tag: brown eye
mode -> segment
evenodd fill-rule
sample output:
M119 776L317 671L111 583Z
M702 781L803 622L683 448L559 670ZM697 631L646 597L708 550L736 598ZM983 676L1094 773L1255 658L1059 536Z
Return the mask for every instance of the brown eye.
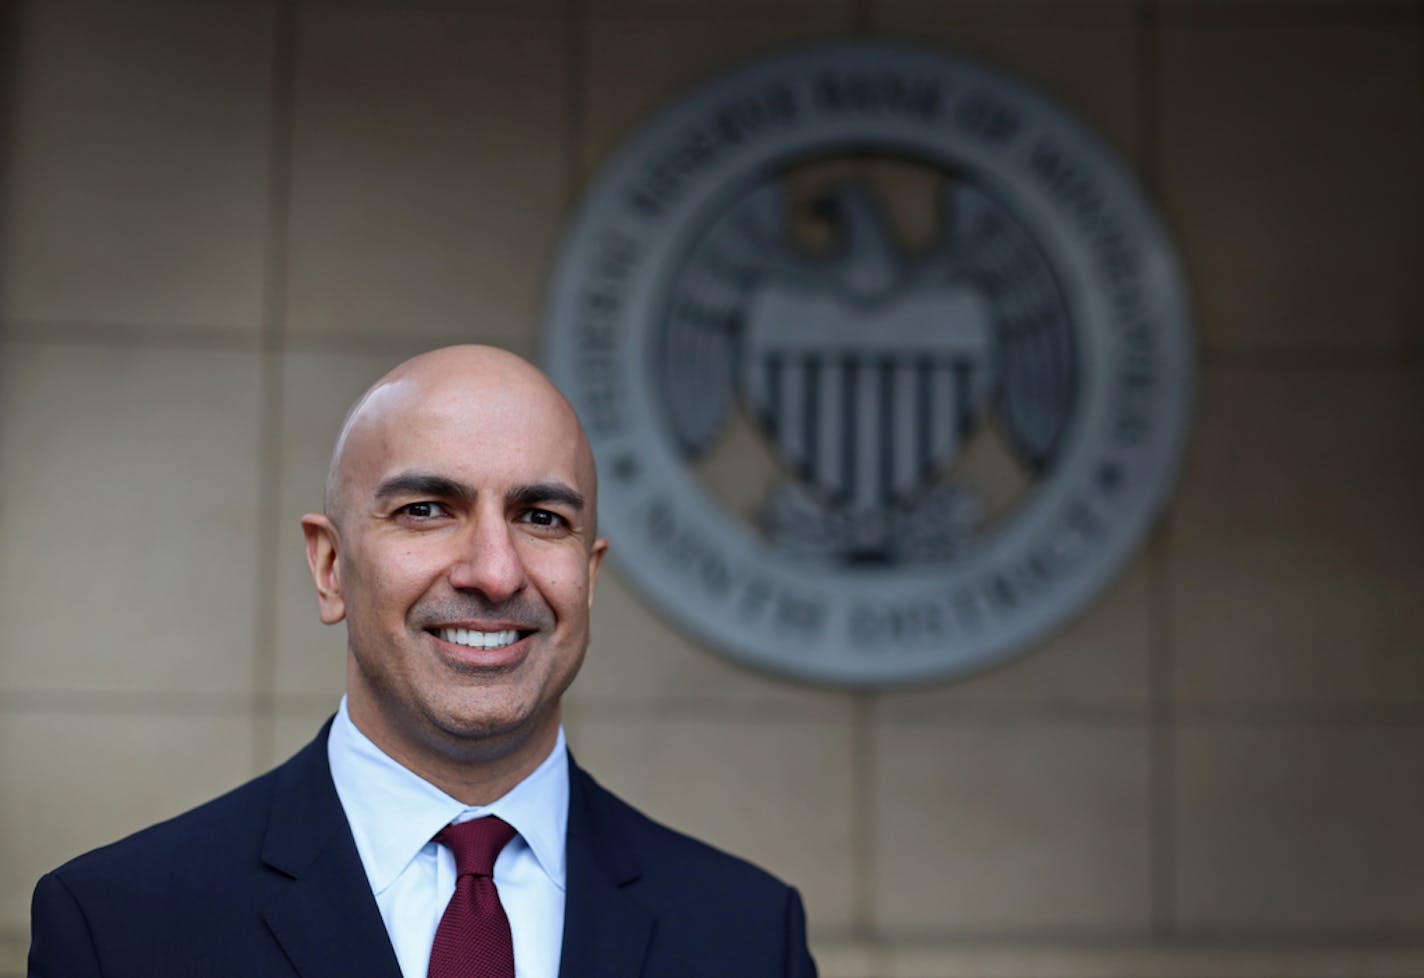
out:
M414 519L419 520L432 519L444 515L443 509L438 503L426 501L409 503L401 507L397 512Z

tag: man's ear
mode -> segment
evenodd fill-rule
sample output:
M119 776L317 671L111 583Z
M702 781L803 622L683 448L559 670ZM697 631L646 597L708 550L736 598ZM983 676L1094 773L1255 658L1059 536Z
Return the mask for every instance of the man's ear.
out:
M595 587L598 573L603 557L607 550L609 545L607 540L603 538L597 538L590 549L588 569L588 594L587 599L589 609L593 607Z
M301 520L306 542L307 561L317 592L320 619L325 624L335 624L345 617L346 609L341 587L339 567L340 541L338 530L329 518L322 514L306 514Z

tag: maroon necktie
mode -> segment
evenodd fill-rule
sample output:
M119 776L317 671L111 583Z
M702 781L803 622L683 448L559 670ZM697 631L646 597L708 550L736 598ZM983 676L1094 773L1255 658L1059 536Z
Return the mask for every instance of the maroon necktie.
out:
M484 817L445 827L434 840L451 849L456 862L457 880L454 893L441 919L433 942L427 978L514 978L515 973L510 926L492 878L494 862L503 848L515 834L514 828L496 817Z

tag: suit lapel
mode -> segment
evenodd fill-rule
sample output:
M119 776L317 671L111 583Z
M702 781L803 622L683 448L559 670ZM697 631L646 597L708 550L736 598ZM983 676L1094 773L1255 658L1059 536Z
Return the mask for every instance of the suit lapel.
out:
M564 934L559 978L636 978L641 974L655 923L652 913L632 898L631 891L640 873L635 855L611 821L599 787L570 758L570 803L566 852L567 882Z
M264 862L284 877L263 913L268 926L301 978L400 978L400 970L332 781L326 755L327 725L318 737L279 771L263 853ZM601 789L570 758L570 802L566 853L567 887L560 978L639 978L656 925L653 914L631 895L641 871L634 853L618 828Z
M330 722L316 739L279 771L263 854L264 863L286 876L263 912L269 928L302 978L400 978L400 970L332 781L325 751Z

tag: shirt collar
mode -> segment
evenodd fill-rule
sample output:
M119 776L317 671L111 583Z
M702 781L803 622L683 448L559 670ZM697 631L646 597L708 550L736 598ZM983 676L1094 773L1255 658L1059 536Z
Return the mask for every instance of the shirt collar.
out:
M569 789L566 741L561 726L551 753L532 773L502 797L487 806L467 806L396 762L364 735L351 721L344 696L330 730L327 747L332 777L373 890L378 895L394 882L439 830L450 823L495 814L515 828L519 835L509 845L528 845L544 873L561 890L565 890L565 850Z

